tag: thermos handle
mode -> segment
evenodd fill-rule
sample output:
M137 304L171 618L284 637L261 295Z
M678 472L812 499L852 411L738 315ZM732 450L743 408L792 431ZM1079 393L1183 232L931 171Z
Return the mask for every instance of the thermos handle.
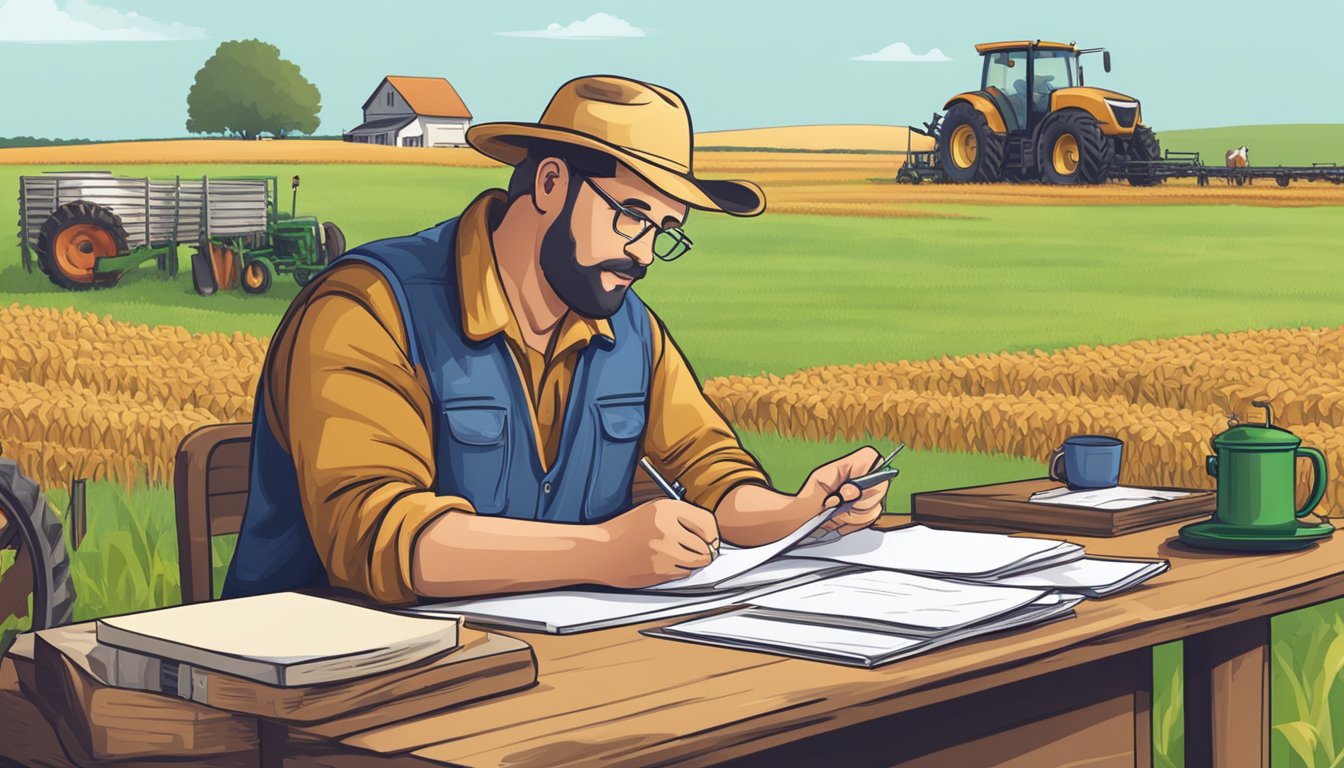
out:
M1326 461L1321 451L1313 448L1298 448L1295 452L1295 457L1306 458L1310 459L1314 466L1314 479L1310 496L1304 506L1296 511L1296 517L1302 517L1312 511L1323 498L1327 477Z
M1052 453L1048 462L1049 468L1049 478L1054 481L1067 483L1067 478L1065 472L1063 463L1064 455L1064 450L1062 447L1057 449Z
M1210 476L1217 477L1218 469L1218 457L1215 455L1208 455L1206 458L1206 471Z

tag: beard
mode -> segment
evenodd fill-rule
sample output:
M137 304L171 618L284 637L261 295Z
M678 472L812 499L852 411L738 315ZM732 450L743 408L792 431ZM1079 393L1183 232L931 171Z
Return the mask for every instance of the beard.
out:
M539 260L542 273L553 290L573 311L589 319L607 319L620 309L629 286L621 285L609 290L602 286L602 272L608 270L624 274L636 281L644 277L648 269L629 257L609 259L592 266L579 265L577 258L577 246L572 235L571 220L573 206L580 183L575 182L572 186L560 215L543 236Z

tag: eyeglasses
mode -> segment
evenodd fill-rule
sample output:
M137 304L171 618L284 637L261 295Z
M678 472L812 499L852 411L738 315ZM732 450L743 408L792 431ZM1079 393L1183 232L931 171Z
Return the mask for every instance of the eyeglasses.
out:
M664 261L672 261L688 252L692 246L692 241L680 227L660 228L645 216L620 204L586 175L583 179L597 192L614 211L613 230L629 241L634 242L651 230L655 231L652 249L655 256Z

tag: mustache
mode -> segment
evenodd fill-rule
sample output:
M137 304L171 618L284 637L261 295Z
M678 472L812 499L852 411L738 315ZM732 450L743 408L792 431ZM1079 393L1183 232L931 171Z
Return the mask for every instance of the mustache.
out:
M590 268L594 270L607 270L619 273L629 277L633 280L638 280L644 278L647 272L647 267L630 258L616 258L602 261Z

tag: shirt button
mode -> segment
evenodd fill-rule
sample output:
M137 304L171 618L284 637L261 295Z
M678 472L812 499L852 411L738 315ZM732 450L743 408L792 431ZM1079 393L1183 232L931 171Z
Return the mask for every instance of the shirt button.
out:
M543 486L543 492L548 495L551 491L552 487L550 482L545 482Z

